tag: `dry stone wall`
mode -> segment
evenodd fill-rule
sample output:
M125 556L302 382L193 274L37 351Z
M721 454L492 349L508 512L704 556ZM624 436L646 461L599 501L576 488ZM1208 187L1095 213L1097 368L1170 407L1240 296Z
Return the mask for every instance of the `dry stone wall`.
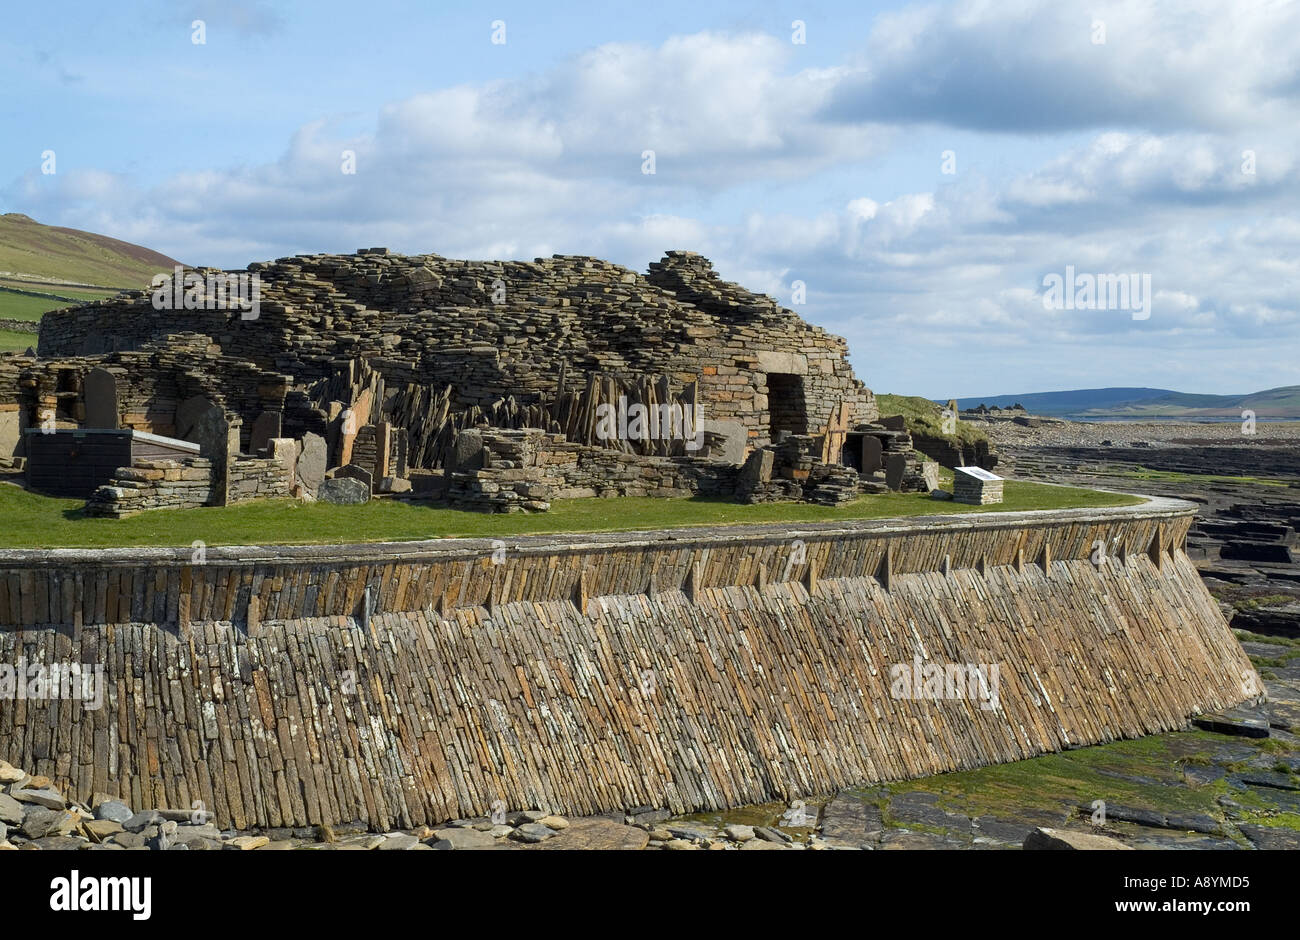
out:
M12 381L14 401L19 405L29 426L36 426L46 412L54 415L58 426L78 426L86 420L85 378L95 369L103 369L115 378L117 426L176 438L187 429L178 425L178 411L184 402L194 398L207 398L243 420L243 446L248 447L256 417L267 411L282 410L289 385L289 377L264 371L249 361L224 355L208 336L186 332L148 343L141 350L96 356L12 360L8 366L0 359L0 395Z
M434 255L398 256L378 250L349 255L311 255L249 265L262 281L258 318L244 320L239 310L155 310L147 290L45 315L38 350L42 356L79 356L117 349L137 349L173 333L203 334L227 357L248 361L271 373L292 375L299 385L330 377L340 359L365 359L392 384L454 385L453 408L489 407L505 396L551 396L590 374L667 376L678 385L698 380L708 420L739 422L751 446L770 441L770 398L778 376L782 389L797 388L806 413L804 433L819 433L844 407L853 423L876 418L874 396L851 373L844 340L806 322L771 299L720 280L705 258L690 252L670 252L644 275L595 258L562 255L529 262L455 261Z
M459 456L468 466L449 470L447 484L449 502L454 506L500 512L546 511L551 500L598 497L665 497L716 496L735 492L739 468L724 462L682 458L651 457L566 441L563 436L534 429L505 430L487 429L462 433Z
M496 800L584 815L648 805L684 812L798 797L841 787L961 769L1183 726L1190 715L1258 696L1258 679L1182 548L1192 507L1169 501L1125 509L831 525L508 540L500 558L487 540L352 548L208 548L207 564L194 564L189 550L0 554L0 660L102 664L104 707L89 710L80 702L26 700L0 710L0 734L13 760L83 801L111 786L137 808L207 806L220 826L294 826L362 820L376 828L409 827L488 813ZM926 662L999 665L999 707L985 710L978 701L901 698L891 692L890 664ZM1119 552L1099 567L1088 560L1098 538Z
M121 518L143 511L157 509L184 509L212 505L218 493L213 483L214 464L211 459L197 457L177 459L138 459L129 467L119 468L109 483L97 488L86 504L87 515ZM263 498L283 498L292 495L292 471L283 458L255 458L239 456L229 464L226 497L227 503Z

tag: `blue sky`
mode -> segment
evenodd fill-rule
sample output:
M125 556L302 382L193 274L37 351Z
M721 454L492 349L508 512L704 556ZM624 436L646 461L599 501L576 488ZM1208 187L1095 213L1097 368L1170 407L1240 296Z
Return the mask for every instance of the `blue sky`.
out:
M944 3L372 3L152 2L110 4L54 3L9 11L0 45L1 209L124 238L192 263L233 267L299 252L348 251L372 245L458 257L530 258L551 253L596 254L641 270L668 249L695 249L712 258L721 274L791 304L794 280L807 284L801 315L847 337L858 374L876 391L959 397L1111 385L1146 385L1225 394L1300 382L1300 163L1300 14L1295 3L1011 0ZM1153 297L1145 320L1123 310L1045 309L1043 277L1068 268L1099 274L1150 274ZM341 173L342 151L356 152L356 174ZM656 174L641 173L644 149L655 150ZM45 150L56 152L56 173L40 172ZM192 21L203 20L207 42L192 43ZM505 44L492 43L493 20L505 21ZM806 43L792 42L792 21L804 22Z

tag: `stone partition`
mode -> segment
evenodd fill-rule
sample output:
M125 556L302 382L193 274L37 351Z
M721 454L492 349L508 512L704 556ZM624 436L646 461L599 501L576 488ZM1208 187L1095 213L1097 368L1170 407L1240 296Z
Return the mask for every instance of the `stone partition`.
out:
M1155 499L1117 509L971 514L926 519L367 545L185 549L0 551L0 662L80 662L105 665L105 706L92 712L76 701L3 703L0 744L11 762L50 776L77 798L118 789L135 806L208 806L222 826L289 825L363 820L377 827L408 826L489 812L494 802L580 814L651 804L680 812L819 793L838 787L1015 760L1071 746L1178 728L1196 712L1232 705L1258 694L1258 679L1182 548L1194 505ZM891 695L890 666L917 658L930 663L992 663L1001 669L1000 707L986 711L973 701L899 699Z
M109 482L97 488L87 502L86 513L92 516L122 518L143 511L162 509L190 509L214 504L218 493L213 481L214 465L212 460L199 457L177 459L136 459L130 466L118 468ZM257 458L238 455L229 463L225 502L229 503L265 498L287 498L291 496L293 484L292 469L283 458Z

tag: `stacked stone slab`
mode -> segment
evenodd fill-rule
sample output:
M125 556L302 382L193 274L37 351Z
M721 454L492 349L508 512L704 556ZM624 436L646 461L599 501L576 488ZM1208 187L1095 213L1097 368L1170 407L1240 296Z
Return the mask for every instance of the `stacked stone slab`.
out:
M47 414L60 427L78 427L87 419L87 407L85 383L88 375L100 369L115 378L116 426L168 436L179 436L177 411L185 401L198 397L208 399L242 420L242 446L249 449L254 425L265 412L282 412L291 377L266 371L247 360L222 354L221 347L207 336L189 331L146 344L141 350L100 355L37 359L0 357L0 395L11 395L23 416L24 426L38 426Z
M537 457L545 432L539 429L485 431L468 437L481 443L481 451L472 454L468 449L468 442L462 444L458 452L469 469L453 472L449 480L448 497L453 506L497 512L547 511L552 488L542 481L542 472L537 465Z
M91 370L113 373L121 426L177 435L184 403L202 397L225 411L243 457L223 449L212 477L218 504L284 489L249 469L248 456L285 464L290 493L312 497L327 477L360 481L372 492L406 492L410 470L445 470L436 485L455 505L541 510L552 499L596 495L731 495L747 453L783 442L774 477L750 481L745 494L753 500L799 498L833 506L878 488L922 489L925 481L905 430L875 426L876 401L848 366L845 341L811 325L771 298L722 280L708 260L693 252L669 252L643 274L587 256L556 256L528 262L476 262L366 250L350 255L306 255L248 266L259 281L260 308L253 317L205 295L198 309L162 309L148 290L49 313L42 320L39 360L0 360L0 395L11 386L28 422L49 409L74 425L87 415L81 391ZM702 448L688 449L684 438L612 439L597 430L599 408L616 402L695 415ZM852 428L871 428L877 465L859 473L838 463ZM461 435L478 428L502 430L484 445L489 460L481 466L457 465L450 453ZM518 460L508 454L515 446L536 447ZM128 495L141 507L154 500ZM96 502L117 512L114 499Z
M85 511L88 515L121 518L146 510L194 508L212 504L216 495L213 481L214 461L201 457L174 459L138 459L129 467L118 468L110 482L97 488L86 504ZM230 463L227 484L227 501L232 502L269 498L283 498L291 495L290 470L281 459L240 457Z
M937 469L934 464L924 462L910 446L910 438L906 432L873 424L861 424L853 432L875 440L876 462L858 471L841 464L824 460L822 438L806 435L787 435L779 443L751 452L737 478L737 494L744 502L757 503L790 500L803 500L831 506L841 505L864 494L890 491L927 492L937 486Z
M0 733L9 758L80 802L114 791L136 809L202 806L219 828L337 826L357 819L386 830L486 815L503 804L586 815L650 806L697 813L924 776L1185 727L1188 717L1258 699L1259 680L1183 548L1194 505L1157 500L1137 506L1047 514L972 514L935 521L904 520L802 525L796 554L788 526L511 538L502 557L486 539L340 547L214 548L196 565L190 548L0 552L0 662L103 664L103 708L43 697L0 708ZM971 656L1000 667L999 706L897 695L890 664L961 662ZM1120 548L1103 566L1089 560L1097 539Z
M511 394L526 402L563 391L562 378L575 385L591 374L667 376L679 386L697 380L709 420L738 422L750 447L770 442L770 375L788 375L801 389L804 433L819 433L843 404L856 422L876 418L875 397L851 373L844 340L808 323L770 299L720 280L707 260L690 252L670 252L645 275L598 259L561 255L529 262L454 261L431 255L405 257L369 251L352 255L308 255L249 266L261 279L259 316L244 320L239 310L157 310L145 290L45 315L39 349L42 356L76 356L140 347L173 332L202 332L227 355L253 362L269 372L293 375L300 385L328 377L341 359L365 359L390 382L454 386L453 408L486 407ZM257 416L244 414L247 427Z
M739 468L720 461L651 457L565 441L563 436L527 428L469 430L458 435L456 450L457 466L447 474L447 497L452 506L500 512L546 511L554 499L626 496L685 497L700 495L716 496L735 492Z
M122 518L145 510L160 509L182 509L206 505L212 500L212 460L196 457L177 460L141 460L129 467L120 468L109 483L97 488L85 507L86 515L114 518Z

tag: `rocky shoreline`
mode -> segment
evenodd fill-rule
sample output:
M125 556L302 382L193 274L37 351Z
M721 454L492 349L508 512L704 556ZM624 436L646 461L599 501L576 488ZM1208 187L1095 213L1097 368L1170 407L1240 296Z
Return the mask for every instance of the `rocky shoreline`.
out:
M1300 637L1300 453L1300 423L1258 423L1254 435L1245 435L1239 423L1209 424L1165 422L1084 423L1045 419L1032 428L1010 421L988 421L983 424L1000 455L999 473L1010 477L1167 496L1196 501L1201 507L1186 548L1233 627L1272 636Z
M1246 649L1264 673L1271 702L1254 710L1199 717L1195 728L963 772L844 791L787 805L775 803L681 817L650 807L571 820L536 808L403 831L372 832L362 823L289 829L221 830L198 809L134 809L116 797L97 793L87 805L67 800L48 778L30 775L0 759L0 850L272 851L511 850L854 850L1067 848L1208 849L1300 849L1300 641L1271 643L1247 640Z

